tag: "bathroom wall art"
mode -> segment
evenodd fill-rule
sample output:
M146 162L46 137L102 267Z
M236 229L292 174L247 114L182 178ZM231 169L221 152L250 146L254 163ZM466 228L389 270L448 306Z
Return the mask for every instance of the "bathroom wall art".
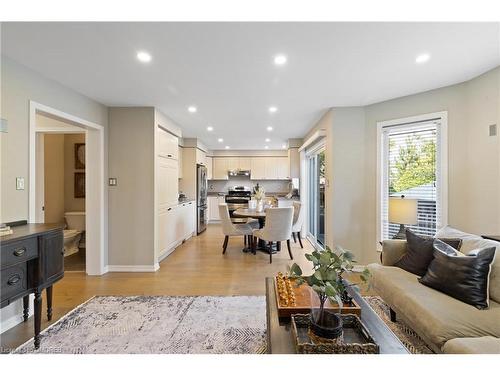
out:
M77 198L85 198L85 173L83 172L75 172L74 175L74 197Z
M75 169L85 169L85 143L75 143L74 148L75 146Z

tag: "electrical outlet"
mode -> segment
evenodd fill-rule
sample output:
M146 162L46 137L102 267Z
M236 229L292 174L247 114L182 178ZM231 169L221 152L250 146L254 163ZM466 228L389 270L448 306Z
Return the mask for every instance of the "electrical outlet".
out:
M25 182L24 178L20 177L16 177L16 190L25 190Z
M109 186L117 186L117 178L109 178Z
M497 125L495 124L493 124L489 126L489 136L496 136L497 134Z

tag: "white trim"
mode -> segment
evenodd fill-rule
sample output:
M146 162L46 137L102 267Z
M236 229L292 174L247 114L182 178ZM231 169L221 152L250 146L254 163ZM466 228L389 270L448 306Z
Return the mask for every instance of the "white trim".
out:
M94 233L91 239L92 244L87 243L87 253L86 272L90 275L100 275L106 272L105 259L107 252L107 244L106 237L107 217L105 207L105 199L107 192L105 176L105 158L104 127L100 125L31 100L29 104L30 115L29 120L29 222L36 222L36 155L35 151L36 137L36 117L37 113L53 118L57 118L84 129L87 147L86 158L86 165L90 167L90 159L97 155L99 159L95 162L99 167L95 169L88 168L86 175L86 190L89 195L95 193L95 199L86 199L86 230ZM39 129L43 132L47 129Z
M448 112L446 111L437 112L403 118L389 120L385 121L377 122L377 146L376 150L377 168L376 197L376 230L377 250L381 250L380 244L382 236L382 228L381 217L382 209L381 204L383 197L383 193L382 184L385 179L382 175L383 169L383 164L382 155L385 154L382 142L383 136L383 129L387 127L422 122L434 119L440 119L440 125L438 141L441 145L438 148L440 163L440 173L436 178L440 180L438 186L440 186L438 193L438 200L441 204L441 221L440 225L444 226L448 225Z
M155 272L159 269L159 265L156 261L156 263L152 265L108 265L107 267L107 271L110 272Z
M309 146L316 142L318 140L322 138L325 138L328 132L324 129L320 129L316 131L307 139L304 142L298 149L299 153L300 152L304 150Z

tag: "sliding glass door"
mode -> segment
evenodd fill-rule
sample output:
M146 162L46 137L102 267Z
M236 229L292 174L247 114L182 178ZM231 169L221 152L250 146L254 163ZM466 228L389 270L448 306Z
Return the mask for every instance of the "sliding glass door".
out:
M308 232L309 238L321 248L325 248L325 184L326 180L325 175L325 151L323 147L307 155L308 175Z

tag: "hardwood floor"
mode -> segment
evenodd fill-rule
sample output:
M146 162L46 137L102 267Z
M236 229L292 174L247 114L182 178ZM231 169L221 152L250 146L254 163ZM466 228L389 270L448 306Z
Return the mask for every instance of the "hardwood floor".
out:
M305 271L311 268L303 254L313 251L309 241L303 241L304 249L292 242L293 262L289 257L286 247L279 253L273 256L273 263L269 265L269 256L258 251L256 255L242 252L244 238L230 238L225 256L222 253L223 236L219 225L209 225L207 230L199 236L190 239L176 249L173 253L160 263L160 270L154 273L109 273L102 276L88 276L84 273L66 273L63 279L54 285L53 298L53 318L51 322L46 321L45 306L45 292L43 296L43 304L42 329L55 322L62 316L94 295L265 295L265 277L272 276L279 272L286 272L289 265L296 261ZM27 323L22 323L0 335L0 348L15 348L32 337L33 331L33 320L31 317Z

